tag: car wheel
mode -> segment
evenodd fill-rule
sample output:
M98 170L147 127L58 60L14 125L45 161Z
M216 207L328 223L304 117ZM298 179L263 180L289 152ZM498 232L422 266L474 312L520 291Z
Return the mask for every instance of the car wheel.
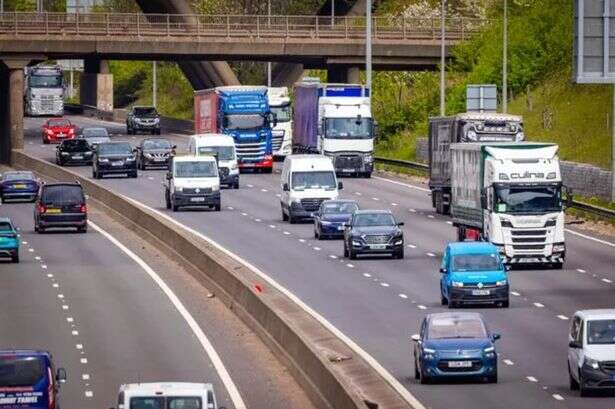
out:
M321 238L316 228L314 231L314 238L318 240L322 239Z
M345 257L349 257L349 253L346 245L346 242L344 242L343 256Z
M454 301L450 299L448 301L448 308L451 309L457 308L459 304L458 303L457 301Z
M219 212L220 210L221 212L221 204L217 204L214 206L214 210Z
M155 133L157 135L161 135L161 129L157 129Z
M579 392L581 397L585 397L589 396L589 394L590 390L584 386L584 381L582 376L579 372L579 383L578 381L579 387Z
M239 181L238 181L233 184L233 189L239 189Z
M494 374L487 377L487 382L490 383L494 383L492 384L498 383L498 378L497 369Z
M568 367L569 379L570 390L579 390L579 384L573 376L570 370L569 364L568 362L567 367Z
M288 217L289 223L291 224L295 224L297 223L297 219L293 216L291 212L289 212Z
M552 264L552 268L556 270L560 270L563 269L563 263L561 262L559 263L554 263Z
M430 384L432 380L430 380L432 379L428 376L421 370L419 374L420 376L420 383L423 384Z
M77 232L82 233L87 233L87 225L83 225L85 226L79 227L77 228Z
M352 261L353 260L357 259L357 255L356 251L354 251L351 247L348 251L349 253L349 257Z
M282 208L282 220L284 221L288 221L288 217Z
M420 378L420 373L418 369L418 367L416 362L416 358L415 356L414 371L414 376L416 380L419 380Z
M171 208L171 204L169 196L169 192L167 191L165 191L165 204L167 209L169 209Z
M38 226L39 227L35 228L35 231L40 234L44 233L45 231L46 230L42 227Z
M178 211L179 207L179 206L175 204L175 201L173 197L171 197L171 210L174 212Z
M50 141L45 139L43 139L43 143L47 145L48 144L50 144Z
M19 263L19 253L17 252L13 255L12 255L11 259L12 263Z
M130 177L133 178L137 178L138 176L138 175L137 171L134 171L130 173Z
M404 257L404 250L403 248L400 250L395 252L394 254L394 258L401 259L405 258Z
M447 299L444 295L442 291L442 288L441 291L441 305L444 306L448 304L448 300Z
M509 299L507 299L501 303L501 307L504 308L509 308Z

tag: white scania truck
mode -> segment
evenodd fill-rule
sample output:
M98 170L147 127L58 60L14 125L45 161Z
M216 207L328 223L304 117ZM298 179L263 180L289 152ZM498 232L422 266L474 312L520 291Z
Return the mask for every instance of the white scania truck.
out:
M555 268L561 268L565 260L566 252L564 233L564 210L566 202L570 197L562 183L558 154L558 146L554 144L521 142L517 143L459 143L451 145L451 189L452 193L451 212L453 223L458 228L458 240L481 237L497 246L505 262L509 264L523 263L548 264Z
M40 116L44 115L61 116L64 114L64 99L65 93L63 75L62 69L58 66L35 66L33 67L26 67L25 71L24 92L24 111L26 116Z
M271 112L276 115L277 123L272 129L272 148L273 156L282 158L288 155L292 154L292 124L291 101L289 95L288 87L269 87L267 92Z

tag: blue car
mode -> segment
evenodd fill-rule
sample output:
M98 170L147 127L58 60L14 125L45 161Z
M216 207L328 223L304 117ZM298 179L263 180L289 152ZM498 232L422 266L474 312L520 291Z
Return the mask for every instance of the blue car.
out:
M481 314L466 312L431 313L423 320L419 334L411 336L414 342L414 351L415 377L422 384L427 384L433 381L460 378L477 378L492 383L497 383L498 378L497 355L495 341L501 338L499 334L490 332Z
M441 274L440 287L442 305L448 305L450 309L464 304L492 304L501 306L505 308L509 308L509 284L507 268L502 261L497 249L493 244L484 242L461 242L448 244L445 250L440 270Z
M18 234L16 230L11 222L9 218L0 218L0 257L6 257L11 258L13 263L19 263L19 252L20 242Z
M343 238L345 229L344 224L350 221L353 213L359 209L358 202L351 200L329 200L323 202L314 216L314 236L316 239L333 238Z
M51 355L48 351L30 350L0 350L0 408L41 409L59 409L59 397L60 385L66 381L66 371L62 368L55 369Z
M0 178L0 196L3 202L6 200L15 199L24 199L30 201L34 201L38 195L39 183L33 172L27 171L6 171Z

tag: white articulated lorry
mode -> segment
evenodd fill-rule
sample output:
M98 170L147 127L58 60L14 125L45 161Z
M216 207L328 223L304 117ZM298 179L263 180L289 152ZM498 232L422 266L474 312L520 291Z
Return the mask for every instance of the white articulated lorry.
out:
M41 116L45 115L60 116L64 115L64 82L62 69L58 66L44 66L27 67L25 68L24 91L24 111L26 116Z
M271 112L276 115L276 124L272 129L272 151L274 157L284 157L292 153L292 122L291 101L289 95L288 87L270 87L267 92Z
M458 230L458 240L481 237L497 246L505 262L509 264L524 263L548 264L555 268L561 268L565 260L566 252L564 233L564 216L565 200L570 198L562 182L558 154L558 146L554 144L521 142L517 143L459 143L451 145L451 212L454 224Z

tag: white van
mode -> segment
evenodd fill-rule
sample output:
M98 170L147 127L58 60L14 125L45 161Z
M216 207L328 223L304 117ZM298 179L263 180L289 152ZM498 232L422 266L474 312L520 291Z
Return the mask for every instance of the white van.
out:
M331 158L321 155L290 155L285 158L282 171L281 182L282 191L281 196L282 219L291 223L303 218L311 218L318 210L322 201L336 199L339 194L339 190L343 188L342 182L337 181L334 167Z
M218 407L212 384L206 383L170 382L163 383L142 383L124 384L120 386L118 396L118 409L151 409L149 408L170 409L178 408L185 409L226 409L222 407Z
M198 134L190 137L189 148L189 153L194 156L207 155L213 155L217 157L221 184L235 189L239 189L239 172L237 156L233 137L223 134Z
M175 156L170 159L169 169L164 182L164 197L167 209L171 209L176 212L180 207L201 207L205 206L212 207L217 211L221 210L220 180L217 165L216 158L212 156Z

